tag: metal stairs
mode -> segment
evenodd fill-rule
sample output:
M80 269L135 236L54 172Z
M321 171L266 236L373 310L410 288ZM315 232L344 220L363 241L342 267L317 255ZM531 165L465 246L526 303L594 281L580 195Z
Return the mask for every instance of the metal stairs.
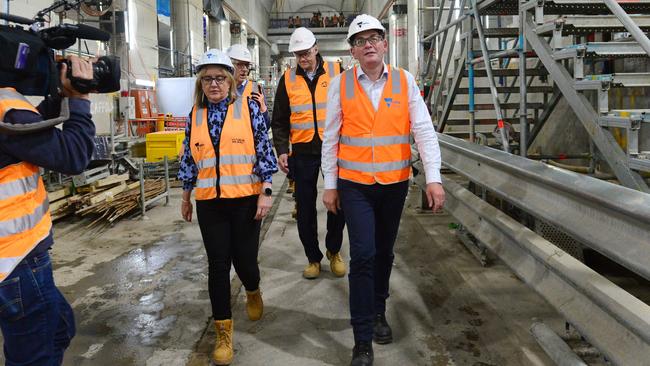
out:
M431 105L433 119L439 131L474 140L477 134L494 133L493 145L526 156L528 148L550 116L560 98L565 99L584 127L597 150L597 158L606 163L621 184L640 191L650 192L642 175L650 171L650 109L621 108L613 96L650 88L650 72L620 72L620 60L647 60L650 54L650 42L644 32L650 32L650 0L621 1L609 0L463 0L447 2L450 7L457 6L455 11L446 12L447 22L442 21L443 12L438 13L437 29L426 39L437 41L439 59L434 57L432 46L423 77L431 75L433 79L427 100Z

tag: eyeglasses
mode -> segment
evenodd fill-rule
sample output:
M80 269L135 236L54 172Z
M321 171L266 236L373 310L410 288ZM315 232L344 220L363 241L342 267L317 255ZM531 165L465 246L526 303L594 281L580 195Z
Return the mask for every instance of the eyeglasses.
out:
M224 76L202 76L200 80L205 86L210 85L214 82L218 85L222 85L228 77Z
M297 59L304 58L310 55L314 49L315 48L309 48L311 49L301 52L294 52L294 55Z
M238 62L234 63L234 65L236 68L249 69L251 68L251 64L247 63Z
M364 47L368 41L372 46L373 46L377 44L380 41L384 39L382 36L376 35L374 35L368 38L360 38L358 37L353 40L352 45L356 47Z

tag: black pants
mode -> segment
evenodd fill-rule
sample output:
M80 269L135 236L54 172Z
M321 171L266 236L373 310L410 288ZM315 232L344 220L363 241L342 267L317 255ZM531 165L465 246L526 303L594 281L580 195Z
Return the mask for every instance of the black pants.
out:
M384 313L386 308L386 301L389 296L389 282L394 256L393 250L408 189L408 181L385 185L378 184L366 185L338 179L338 187L341 203L346 213L350 246L349 299L351 318L355 342L362 341L371 341L373 336L373 323L375 314Z
M321 163L321 159L320 155L298 154L292 157L294 169L293 175L295 182L295 196L298 207L297 214L297 220L299 236L309 262L319 262L323 259L323 254L319 248L317 218L316 206L318 177L320 172ZM326 248L332 253L338 253L341 249L343 237L343 231L345 224L344 216L342 210L335 215L328 211L327 218Z
M247 291L253 291L259 288L260 274L257 261L260 230L260 221L254 220L257 208L257 202L258 196L250 196L245 198L202 200L196 201L198 220L209 263L209 294L211 302L213 318L217 320L231 319L232 315L230 307L230 273L231 263Z

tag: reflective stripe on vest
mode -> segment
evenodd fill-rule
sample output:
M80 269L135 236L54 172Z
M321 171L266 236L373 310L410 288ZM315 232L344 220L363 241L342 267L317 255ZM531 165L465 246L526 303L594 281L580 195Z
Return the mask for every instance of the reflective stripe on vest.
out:
M37 166L26 162L20 162L0 169L0 282L8 277L17 265L44 239L49 235L52 225L47 194ZM21 95L11 88L0 89L0 120L10 110L27 110L38 113L34 107Z
M322 65L326 73L318 76L318 78L313 98L307 82L304 77L297 78L295 67L285 72L285 83L291 111L290 118L291 129L290 130L290 141L292 144L301 143L307 143L313 140L316 131L323 139L323 130L326 116L327 96L327 90L331 79L340 73L340 68L336 62L327 62Z
M209 132L208 123L201 123L207 120L207 109L194 107L196 112L192 112L192 128L190 140L190 145L193 157L198 169L195 196L197 200L204 200L217 198L236 198L259 194L261 190L260 178L254 173L254 165L256 161L256 156L252 126L248 106L243 97L238 99L229 106L221 133L218 157L215 151ZM218 162L218 175L217 172L217 160Z
M241 96L242 98L249 97L252 93L253 91L258 92L259 92L259 88L257 82L251 81L247 81Z
M403 71L388 66L388 76L377 111L358 82L356 68L346 71L341 78L341 94L342 124L339 142L338 165L340 178L364 184L393 184L408 179L410 172L410 126L406 80Z
M26 110L38 113L35 107L21 94L17 92L12 88L0 88L0 121L4 116L5 114L11 110Z

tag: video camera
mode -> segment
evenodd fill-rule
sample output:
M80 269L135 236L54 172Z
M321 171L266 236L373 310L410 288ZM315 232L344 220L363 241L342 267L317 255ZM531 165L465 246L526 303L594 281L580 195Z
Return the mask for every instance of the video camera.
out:
M61 62L68 62L67 76L70 80L73 88L82 93L94 92L103 93L118 91L120 87L120 65L119 58L112 56L102 56L93 63L93 80L86 80L73 77L69 61L55 61L55 50L63 50L73 45L78 38L90 40L108 41L111 34L96 28L81 24L61 24L53 27L43 28L45 14L60 7L68 10L80 5L82 0L72 1L58 0L51 6L40 11L34 20L0 12L0 18L12 23L14 25L0 25L0 48L2 52L0 59L0 87L11 87L21 94L31 96L58 97L61 84L58 67ZM0 133L21 133L32 132L58 124L69 118L67 100L63 100L60 117L35 124L17 125L0 122Z

